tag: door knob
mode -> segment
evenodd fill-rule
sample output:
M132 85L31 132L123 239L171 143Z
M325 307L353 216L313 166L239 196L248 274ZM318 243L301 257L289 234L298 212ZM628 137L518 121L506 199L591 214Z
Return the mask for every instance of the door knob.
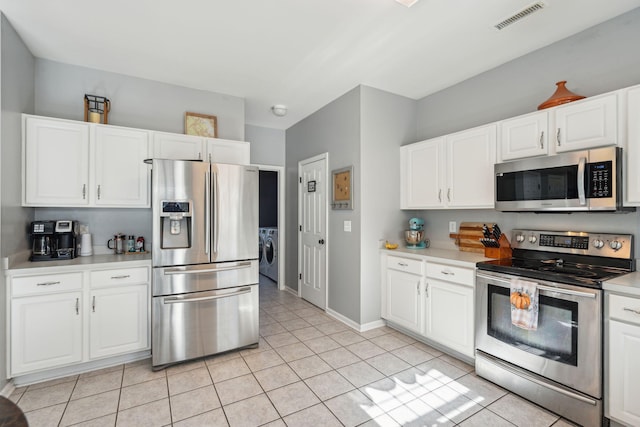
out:
M322 245L325 243L324 239L321 239L317 242Z

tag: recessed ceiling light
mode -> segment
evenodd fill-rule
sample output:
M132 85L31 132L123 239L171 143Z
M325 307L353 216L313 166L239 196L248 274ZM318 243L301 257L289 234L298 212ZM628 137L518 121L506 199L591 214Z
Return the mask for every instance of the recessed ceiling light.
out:
M410 7L416 3L417 3L418 0L395 0L399 3L409 8Z

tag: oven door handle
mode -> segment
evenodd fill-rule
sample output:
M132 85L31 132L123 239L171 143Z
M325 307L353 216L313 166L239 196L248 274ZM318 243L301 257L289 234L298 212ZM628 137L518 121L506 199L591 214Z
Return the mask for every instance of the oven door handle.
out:
M578 291L567 289L552 287L541 285L536 283L537 289L542 290L563 294L574 296L589 298L596 298L596 293L591 293ZM496 277L496 276L485 275L481 273L476 273L476 276L483 279L505 283L509 285L512 283L509 280Z
M251 288L244 288L239 291L227 294L209 296L205 297L182 298L178 297L168 297L164 298L163 302L164 304L187 303L205 301L218 299L239 296L251 292Z

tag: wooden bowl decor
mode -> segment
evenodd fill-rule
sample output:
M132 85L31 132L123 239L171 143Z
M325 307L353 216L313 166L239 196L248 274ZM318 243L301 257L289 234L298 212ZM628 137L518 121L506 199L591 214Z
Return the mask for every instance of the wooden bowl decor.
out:
M556 83L557 88L553 95L548 99L537 107L538 110L540 110L579 100L584 98L586 96L578 95L570 91L566 88L566 81L560 81Z

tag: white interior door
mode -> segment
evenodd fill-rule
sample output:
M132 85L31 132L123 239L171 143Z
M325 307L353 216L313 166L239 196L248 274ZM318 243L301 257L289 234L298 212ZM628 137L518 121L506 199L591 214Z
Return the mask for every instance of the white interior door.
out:
M326 152L325 154L308 159L299 163L300 186L299 199L300 227L299 262L300 274L299 284L300 294L302 298L323 309L326 309L327 293L327 209L329 188L327 167L328 161Z

